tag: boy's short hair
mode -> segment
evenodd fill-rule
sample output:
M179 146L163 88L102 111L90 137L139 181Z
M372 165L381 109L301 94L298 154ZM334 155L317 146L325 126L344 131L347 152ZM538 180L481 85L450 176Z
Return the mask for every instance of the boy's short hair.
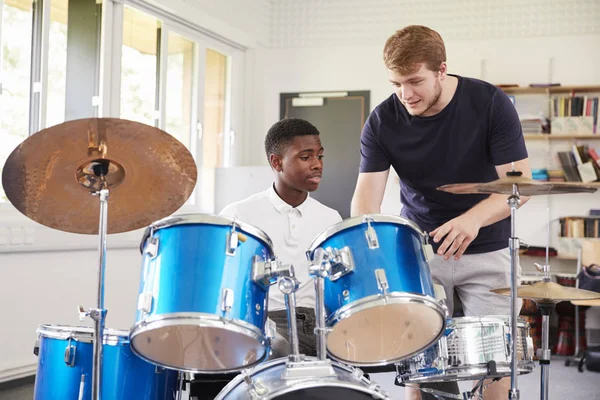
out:
M265 150L268 159L271 154L283 155L284 149L293 139L295 137L309 135L320 135L320 133L316 127L309 122L305 120L297 118L288 118L277 122L268 130L265 140Z
M411 25L395 32L385 43L383 55L385 65L388 69L403 75L411 74L416 71L418 64L424 63L428 69L435 72L439 71L441 63L446 61L446 52L444 42L439 33L427 27L419 25Z

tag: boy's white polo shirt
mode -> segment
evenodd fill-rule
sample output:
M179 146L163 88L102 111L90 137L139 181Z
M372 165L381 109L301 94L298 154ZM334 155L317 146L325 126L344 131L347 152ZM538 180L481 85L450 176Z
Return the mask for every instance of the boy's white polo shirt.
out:
M341 216L337 211L326 206L308 195L305 201L295 208L282 200L271 185L267 190L253 195L241 201L230 204L221 211L220 215L236 219L254 226L265 232L272 241L274 255L284 264L293 264L296 276L301 284L296 294L297 307L315 308L315 296L313 279L308 276L308 261L306 257L306 251L318 234L342 220ZM269 311L284 310L285 306L284 296L275 284L269 290Z

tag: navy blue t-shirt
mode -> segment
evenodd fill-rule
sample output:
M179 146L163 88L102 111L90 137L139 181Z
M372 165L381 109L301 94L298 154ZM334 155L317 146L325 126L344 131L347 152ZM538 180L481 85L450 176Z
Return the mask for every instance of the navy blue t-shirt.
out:
M391 164L400 177L401 189L402 215L416 223L425 231L429 232L467 211L490 195L458 195L435 190L439 186L455 183L487 182L499 179L495 166L521 160L527 158L527 152L518 115L510 99L500 90L491 84L475 79L456 76L458 80L457 90L449 103L439 114L425 117L411 116L396 95L392 95L376 107L367 120L361 136L361 157L360 172L378 172L388 170ZM494 224L481 228L477 237L467 248L466 253L478 253L494 251L507 247L510 234L510 219L506 218ZM436 251L441 242L437 244L432 243Z

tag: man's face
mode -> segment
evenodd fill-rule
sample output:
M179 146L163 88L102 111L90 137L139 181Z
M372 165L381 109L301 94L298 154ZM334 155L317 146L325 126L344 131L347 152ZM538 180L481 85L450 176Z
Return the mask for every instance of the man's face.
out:
M318 135L295 136L292 141L284 147L282 156L271 154L271 166L280 173L280 177L284 184L290 188L304 192L312 192L318 189L321 178L323 167L323 148L320 139Z
M435 106L441 96L442 88L441 83L445 76L445 62L440 71L436 72L429 70L424 63L418 65L419 68L414 72L406 75L401 75L394 71L388 69L388 73L390 81L394 87L394 91L409 113L414 116L428 116L436 114L440 110L435 110Z

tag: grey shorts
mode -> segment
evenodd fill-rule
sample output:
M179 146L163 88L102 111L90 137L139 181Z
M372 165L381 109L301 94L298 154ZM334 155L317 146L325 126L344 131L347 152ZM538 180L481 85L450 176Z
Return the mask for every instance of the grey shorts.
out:
M450 318L453 314L454 308L454 294L456 293L462 304L464 316L510 315L510 297L496 294L489 291L492 289L510 287L511 280L510 253L509 248L486 253L464 255L458 260L450 259L446 261L442 256L436 255L429 263L433 281L443 286L446 294L446 302ZM517 258L517 267L518 285L521 280L521 266ZM518 311L521 307L522 300L518 299Z

